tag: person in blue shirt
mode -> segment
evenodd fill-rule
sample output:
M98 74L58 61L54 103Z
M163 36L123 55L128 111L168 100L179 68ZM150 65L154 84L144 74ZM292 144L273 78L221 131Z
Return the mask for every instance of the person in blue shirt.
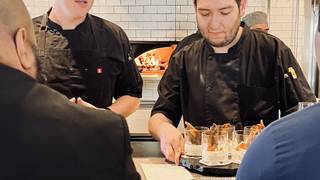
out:
M319 152L320 154L320 104L317 104L303 110L289 115L284 118L270 124L259 137L255 140L246 153L238 171L236 179L239 180L282 180L305 179L311 180L320 179L319 167L320 157ZM316 52L318 64L320 69L320 22L316 34Z

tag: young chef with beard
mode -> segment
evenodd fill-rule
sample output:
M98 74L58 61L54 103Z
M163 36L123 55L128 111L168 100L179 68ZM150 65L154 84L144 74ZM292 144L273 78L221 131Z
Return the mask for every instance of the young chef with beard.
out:
M290 49L279 39L269 34L257 31L252 31L239 21L244 14L247 0L194 0L198 27L203 37L178 51L171 59L169 66L158 86L159 97L153 108L151 118L149 122L149 130L156 139L160 140L161 150L167 159L178 164L180 155L184 152L184 141L182 135L176 128L182 116L187 121L195 126L210 126L214 123L219 124L230 123L238 127L258 124L262 118L266 125L279 118L279 109L282 117L296 110L299 101L316 101L315 97L306 80L300 67Z

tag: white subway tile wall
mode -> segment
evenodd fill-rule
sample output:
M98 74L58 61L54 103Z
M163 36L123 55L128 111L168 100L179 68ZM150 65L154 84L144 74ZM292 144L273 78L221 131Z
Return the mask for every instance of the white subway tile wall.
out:
M193 0L95 0L91 13L111 21L117 24L123 28L127 34L130 40L153 41L167 41L180 40L186 36L196 31L196 24L193 4ZM304 51L304 3L296 0L271 0L270 19L270 33L276 36L285 42L292 50L299 62L302 59ZM32 17L38 16L47 11L54 0L24 0L25 3ZM150 100L157 98L156 88L157 82L150 82L149 80L144 82L144 93L143 98ZM258 10L267 12L267 0L248 0L248 5L247 12L257 11ZM295 17L298 13L299 18ZM301 68L306 69L306 67Z

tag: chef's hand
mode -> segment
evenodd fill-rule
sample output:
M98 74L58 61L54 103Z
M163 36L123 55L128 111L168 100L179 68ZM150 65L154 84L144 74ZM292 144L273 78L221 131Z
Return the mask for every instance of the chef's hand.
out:
M86 107L97 109L98 109L98 108L91 104L83 100L79 97L77 99L75 98L71 98L70 101L83 106Z
M184 153L184 140L181 133L179 132L177 128L168 123L163 123L165 124L161 124L161 133L159 134L160 140L161 151L165 156L166 159L172 162L175 162L176 165L179 165L180 160L180 156Z

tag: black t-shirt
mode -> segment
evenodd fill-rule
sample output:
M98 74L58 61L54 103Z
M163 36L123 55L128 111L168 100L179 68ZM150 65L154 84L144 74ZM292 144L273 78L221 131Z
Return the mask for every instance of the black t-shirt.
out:
M88 17L86 17L85 21L78 25L75 29L71 30L63 30L61 26L58 24L54 22L49 19L47 24L50 31L51 30L56 31L60 33L68 40L68 45L65 47L75 50L89 50L95 48L97 48L95 37L93 35L92 28Z

